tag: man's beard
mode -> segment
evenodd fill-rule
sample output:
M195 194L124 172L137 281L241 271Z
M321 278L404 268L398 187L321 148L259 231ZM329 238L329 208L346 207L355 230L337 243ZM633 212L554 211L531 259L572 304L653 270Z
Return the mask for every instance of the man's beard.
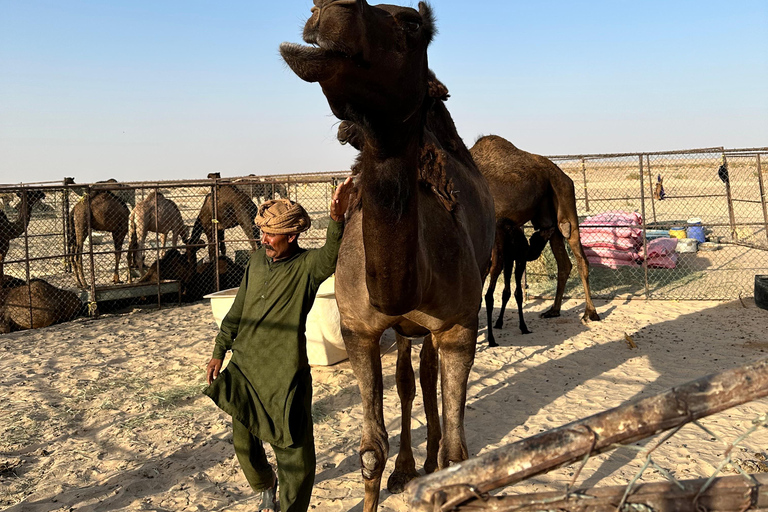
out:
M266 244L264 244L261 246L267 250L274 251L274 250L273 246Z

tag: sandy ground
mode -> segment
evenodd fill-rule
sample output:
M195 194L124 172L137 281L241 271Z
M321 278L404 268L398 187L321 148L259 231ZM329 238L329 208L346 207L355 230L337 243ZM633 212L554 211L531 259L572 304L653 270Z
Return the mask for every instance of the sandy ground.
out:
M256 507L232 451L230 419L200 394L216 328L207 302L159 310L143 309L0 337L0 507L10 511L92 510L243 511ZM524 307L531 335L519 334L514 307L507 312L506 327L496 334L501 348L487 349L483 309L475 364L470 377L466 415L467 440L471 456L623 403L634 397L651 395L693 378L761 359L768 348L768 313L746 298L744 302L598 301L596 305L604 321L585 326L578 322L584 307L581 300L565 301L562 318L547 320L538 318L549 302L531 301ZM362 413L357 386L348 361L334 366L314 368L317 472L312 508L324 511L361 510L363 491L357 453ZM762 399L703 420L706 427L724 442L714 440L697 427L687 426L654 454L654 460L678 478L708 477L723 458L724 445L746 430L758 415L768 413L768 402ZM625 448L591 459L578 480L582 486L626 484L642 464L633 450ZM395 354L383 355L385 374L385 413L390 439L390 458L383 478L391 473L399 442L399 407L394 385ZM768 435L763 427L733 452L735 463L752 471L768 469L763 461ZM504 492L525 492L563 489L574 469L567 467L527 481ZM425 456L425 423L421 400L417 395L413 426L417 465ZM380 511L407 511L404 495L392 495L382 489ZM661 480L658 470L648 469L647 480ZM631 336L638 348L630 349L624 335ZM417 362L419 346L412 355Z

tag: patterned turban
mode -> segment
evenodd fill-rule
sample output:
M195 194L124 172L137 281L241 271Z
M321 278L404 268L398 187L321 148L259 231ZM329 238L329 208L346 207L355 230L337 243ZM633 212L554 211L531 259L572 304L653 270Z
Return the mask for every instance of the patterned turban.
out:
M300 233L309 229L311 224L311 220L305 209L299 204L288 199L278 199L266 201L258 207L258 213L255 219L256 225L264 232L268 234L287 234Z

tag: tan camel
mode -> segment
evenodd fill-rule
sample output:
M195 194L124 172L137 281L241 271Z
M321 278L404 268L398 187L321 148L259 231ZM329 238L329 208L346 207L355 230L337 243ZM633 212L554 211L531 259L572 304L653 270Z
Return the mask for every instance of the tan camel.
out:
M189 238L189 231L184 222L178 206L171 200L166 198L161 192L151 191L142 201L138 202L131 212L129 218L129 248L128 256L129 266L136 268L143 274L144 270L144 250L145 240L148 232L158 232L160 236L164 256L168 233L172 231L172 247L176 248L179 236L185 245Z
M4 212L0 209L0 282L3 282L4 270L4 261L10 247L10 241L21 236L25 231L31 218L31 212L34 205L44 199L46 194L41 190L29 189L15 193L21 198L17 219L13 222L9 221Z
M506 222L517 228L530 221L543 240L548 239L556 261L558 270L556 294L553 306L540 316L547 318L560 316L561 306L566 282L572 268L572 264L565 248L564 241L568 241L575 258L585 294L586 307L582 319L583 323L600 320L592 301L589 285L589 265L580 241L574 187L573 181L557 166L547 158L520 150L502 137L492 135L480 138L470 150L477 166L488 181L494 197L497 221ZM486 295L487 309L493 310L493 297ZM489 333L492 328L490 322L488 327Z
M71 210L68 219L68 240L69 254L78 286L85 289L88 285L83 271L83 248L85 239L89 236L89 221L91 231L106 231L111 232L115 250L115 264L113 278L115 284L120 283L119 272L119 266L123 243L128 231L129 210L125 203L109 190L101 190L97 189L82 197ZM132 280L129 268L128 270L128 279Z
M364 0L348 1L317 0L304 30L304 40L314 46L283 43L280 49L284 60L301 79L320 83L332 111L338 118L353 121L364 131L365 142L355 167L359 170L355 204L350 207L336 271L336 293L345 344L360 388L364 415L360 453L365 490L364 511L371 512L377 508L382 473L388 456L388 439L382 410L383 388L379 348L380 335L391 326L399 334L396 379L402 410L401 448L387 486L392 493L402 491L406 483L417 475L411 445L410 414L416 383L410 361L411 337L424 337L420 375L428 423L426 471L431 471L468 458L463 421L467 381L474 358L483 281L488 268L494 237L493 196L458 134L446 106L430 97L427 49L435 30L430 6L420 2L419 10L391 5L368 5ZM437 373L441 374L443 430L441 437L436 394Z
M260 237L258 228L255 226L254 219L258 212L258 208L247 194L234 185L221 185L217 191L217 210L218 216L216 224L220 254L225 254L226 248L224 242L224 230L240 226L255 251L260 245L259 241ZM204 203L193 226L189 241L190 246L199 245L203 232L208 240L209 262L216 260L213 232L213 201L210 193L205 196ZM211 173L208 178L219 178L218 173ZM193 253L198 249L192 246Z
M44 280L32 279L28 287L26 284L12 288L6 288L0 289L0 333L5 333L17 330L46 327L59 322L69 321L83 312L83 305L77 294L51 285Z

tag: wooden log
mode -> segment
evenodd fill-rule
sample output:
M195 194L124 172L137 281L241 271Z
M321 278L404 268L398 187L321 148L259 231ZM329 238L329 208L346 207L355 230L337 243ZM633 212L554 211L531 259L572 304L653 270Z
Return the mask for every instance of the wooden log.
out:
M448 510L478 495L550 470L583 458L588 454L594 455L613 448L615 444L627 444L752 400L768 395L768 358L754 363L698 379L670 389L655 396L634 400L617 407L499 448L432 474L413 480L407 488L411 510L433 511Z
M714 510L722 512L739 512L747 510L764 509L768 506L768 474L754 475L755 482L751 483L741 475L718 478L694 501L701 488L707 483L707 479L684 480L678 482L683 488L669 481L638 485L629 496L623 509L686 512L697 512L701 510ZM626 484L606 487L575 491L567 498L563 492L534 493L512 496L491 497L486 500L476 499L458 507L459 512L483 511L504 512L537 512L543 510L556 510L566 512L615 512L626 490ZM632 507L633 503L644 507Z

